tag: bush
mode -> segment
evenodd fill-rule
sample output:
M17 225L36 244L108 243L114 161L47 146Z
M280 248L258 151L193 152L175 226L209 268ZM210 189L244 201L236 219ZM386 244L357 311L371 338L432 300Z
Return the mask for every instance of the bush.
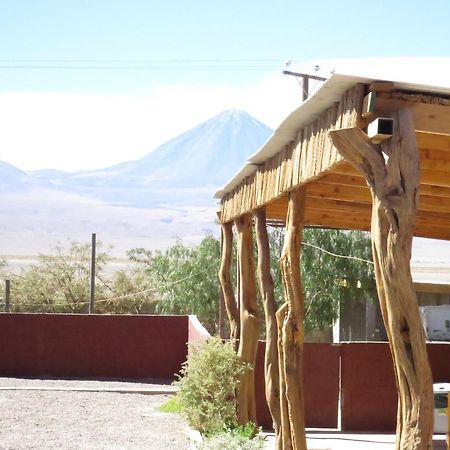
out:
M232 430L225 430L223 431L208 437L196 448L199 450L221 450L225 449L230 450L260 450L264 449L264 439L260 436L254 437L254 424L247 424L250 426L249 433L247 432L248 426L244 427L239 427Z
M244 370L246 366L240 362L231 344L222 342L219 338L214 337L199 345L190 347L190 353L187 362L183 365L179 379L176 383L179 387L178 399L182 410L181 413L190 425L204 435L210 435L226 429L233 429L237 427L236 402L235 393L239 376Z

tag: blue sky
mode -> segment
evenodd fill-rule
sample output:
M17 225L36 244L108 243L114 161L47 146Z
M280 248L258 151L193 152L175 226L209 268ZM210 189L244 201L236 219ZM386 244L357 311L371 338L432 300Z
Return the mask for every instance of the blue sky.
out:
M345 58L389 57L449 57L450 35L448 23L450 4L449 0L417 1L326 1L316 2L286 1L200 1L28 0L0 1L0 106L0 119L16 138L0 141L0 158L26 169L56 167L70 170L98 167L141 156L169 138L228 107L244 108L273 127L295 106L298 84L280 75L285 60L312 64L318 60ZM273 96L263 98L268 89ZM72 157L75 149L79 149L77 158Z

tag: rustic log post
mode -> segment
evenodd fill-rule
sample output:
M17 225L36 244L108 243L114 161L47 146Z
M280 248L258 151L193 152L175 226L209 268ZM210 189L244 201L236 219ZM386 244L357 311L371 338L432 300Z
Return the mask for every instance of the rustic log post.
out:
M258 274L259 288L264 307L266 328L265 366L265 391L267 401L274 425L276 440L279 441L279 431L281 423L280 402L280 383L279 378L278 345L278 334L276 314L277 307L274 295L274 284L270 269L270 248L266 223L266 213L264 207L255 211L255 216L256 234L258 253Z
M432 450L433 418L433 404L432 377L427 354L424 331L420 319L416 296L411 276L410 267L411 250L417 209L420 177L420 162L415 137L413 111L401 110L393 115L395 122L394 134L390 139L379 144L372 144L367 136L359 129L343 129L330 132L334 144L343 156L357 168L365 177L372 193L373 202L372 215L372 243L378 294L382 313L389 340L398 390L397 437L396 448L403 450Z
M235 298L231 272L232 266L233 238L233 222L222 224L222 237L223 235L221 250L221 264L219 274L219 278L223 295L226 310L230 327L230 340L235 348L236 348L240 332L239 313Z
M249 422L257 423L256 414L254 376L259 334L259 326L257 314L257 303L254 264L253 247L252 224L251 216L247 214L235 220L238 234L238 255L240 271L239 281L240 307L240 338L238 352L238 356L241 362L245 362L248 366L241 378L238 387L237 398L238 406L237 404L238 419L240 424L245 424Z
M276 441L276 450L291 450L292 448L291 433L290 428L288 407L286 395L286 387L284 365L285 365L283 347L283 325L287 314L288 304L284 303L279 309L276 314L278 338L277 346L278 348L279 374L280 407L280 425L279 434Z
M301 242L303 233L305 195L305 187L300 187L290 193L289 198L284 245L280 261L285 298L288 307L282 330L282 345L284 361L285 392L288 408L290 432L293 450L306 450L305 420L303 394L303 353L304 331L304 298L300 270L300 258Z

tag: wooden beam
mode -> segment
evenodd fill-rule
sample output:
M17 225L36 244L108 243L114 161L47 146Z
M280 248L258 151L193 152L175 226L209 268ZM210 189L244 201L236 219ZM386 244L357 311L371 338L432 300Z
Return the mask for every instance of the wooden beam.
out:
M305 201L306 207L306 221L309 226L314 224L332 226L332 221L336 220L337 226L342 227L347 223L349 227L361 221L364 229L370 221L370 211L371 199L362 193L360 198L334 200L327 198L316 197L308 195ZM425 225L430 225L436 228L450 228L450 197L438 197L434 196L420 195L418 214L418 220L421 228ZM267 207L267 218L285 221L287 213L287 204L284 200L269 204ZM358 229L362 229L360 225L356 225ZM446 194L449 195L449 190L446 190ZM315 219L319 222L314 223Z
M439 197L428 195L419 195L419 202L418 207L420 211L440 212L449 213L450 215L450 198L446 197Z
M321 199L353 201L371 204L372 198L368 187L343 185L327 183L325 183L321 182L315 182L307 185L307 195L308 199L313 198Z
M422 170L437 171L450 173L450 155L442 155L436 154L432 151L429 150L421 152L421 158L420 158Z
M446 171L437 170L422 168L421 172L420 183L422 184L438 186L445 187L450 187L450 173ZM348 163L344 163L335 166L331 172L335 174L351 176L357 176L357 170Z
M368 188L366 180L358 174L343 174L332 171L327 171L320 177L316 180L311 181L307 186L313 186L317 183L330 184L335 185L355 187L361 187ZM345 162L344 164L349 164Z
M450 294L450 285L448 284L431 283L419 282L414 282L414 286L417 292L422 292L440 294Z
M375 81L369 85L369 91L372 92L391 92L395 90L395 86L393 82L387 81Z
M414 111L415 119L415 130L420 132L437 133L450 135L450 106L408 101L381 97L372 91L363 100L364 109L362 111L362 115L365 120L361 127L367 126L368 121L372 121L375 117L379 117L387 113L393 113L401 109L410 109Z
M356 213L365 214L370 218L371 210L371 202L360 202L349 200L334 200L318 198L309 198L307 197L305 201L306 209L308 211L322 211L330 213L345 214L351 214Z
M426 148L430 149L439 150L450 151L450 136L443 134L439 134L426 132L422 132L416 131L416 138L417 146L421 149Z
M359 230L370 231L370 215L358 213L354 213L343 215L340 213L316 210L311 210L305 212L305 226L319 226L324 227L354 230Z
M370 216L366 214L355 213L349 214L344 214L334 211L307 210L305 213L305 226L310 227L319 227L340 229L347 230L353 230L370 231ZM416 226L414 232L414 236L450 240L450 219L445 220L441 219L435 219L418 215L416 222ZM282 223L286 220L286 211L279 210L269 217Z

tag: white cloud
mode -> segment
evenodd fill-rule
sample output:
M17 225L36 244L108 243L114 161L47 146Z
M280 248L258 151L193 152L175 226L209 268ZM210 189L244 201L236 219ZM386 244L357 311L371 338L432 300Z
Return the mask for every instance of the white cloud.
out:
M0 94L0 159L24 169L55 168L65 170L90 169L105 167L120 162L138 158L153 150L159 145L227 108L242 109L272 127L276 127L287 114L299 104L300 90L295 80L280 74L264 80L250 87L170 85L157 87L141 96L102 95L71 93L39 93L13 92Z

